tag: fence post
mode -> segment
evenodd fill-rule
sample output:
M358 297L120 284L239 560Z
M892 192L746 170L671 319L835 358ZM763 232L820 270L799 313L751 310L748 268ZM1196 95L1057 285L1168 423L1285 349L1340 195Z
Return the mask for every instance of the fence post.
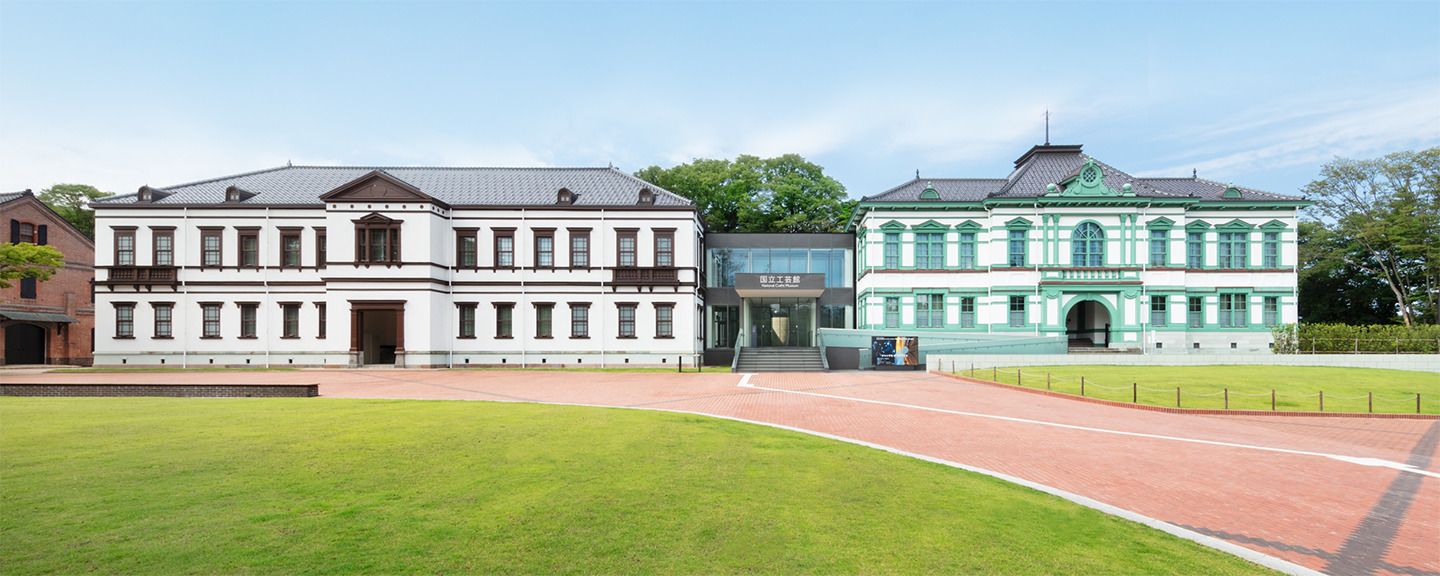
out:
M1323 398L1323 390L1319 392L1319 411L1322 412L1324 411Z
M1274 388L1273 390L1272 388L1272 412L1275 411L1276 407L1275 397L1276 397Z
M1021 370L1017 368L1017 386L1023 386L1022 379L1022 374Z
M973 362L971 363L970 372L970 377L974 379L975 373L975 367Z
M678 356L677 368L677 373L683 373L683 355Z
M1359 353L1358 346L1359 339L1358 336L1355 340L1354 351L1355 355Z
M1177 385L1176 392L1176 404L1177 408L1181 408L1181 388Z
M1417 392L1416 397L1416 414L1421 414L1421 394Z
M998 367L992 366L992 381L997 382L998 382Z
M1228 410L1228 388L1224 388L1224 406L1225 410Z
M1370 413L1373 413L1373 391L1368 394L1368 407L1367 411Z
M1132 382L1132 404L1138 403L1138 383Z
M1046 378L1047 386L1047 391L1051 390L1051 375L1048 371L1047 374L1047 380Z
M1080 386L1081 395L1083 398L1085 395L1085 381L1083 376L1082 375L1080 380L1081 388Z

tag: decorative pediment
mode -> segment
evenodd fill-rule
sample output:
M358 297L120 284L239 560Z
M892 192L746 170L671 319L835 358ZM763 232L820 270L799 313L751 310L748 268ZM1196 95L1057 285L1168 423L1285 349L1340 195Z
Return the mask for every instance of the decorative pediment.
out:
M966 220L966 221L956 225L954 229L964 232L978 232L982 230L983 226L972 220Z
M1197 220L1189 222L1186 226L1186 230L1205 230L1210 228L1212 226L1210 224L1202 220Z
M437 204L448 208L448 204L431 197L415 187L381 170L371 172L320 196L322 200L329 202L356 201L373 202L425 202Z
M1026 219L1018 217L1007 222L1005 226L1009 229L1027 229L1033 227L1033 223Z
M947 230L949 227L934 220L929 220L913 227L916 231L932 232L942 232Z
M1157 230L1174 228L1175 222L1165 217L1161 217L1150 221L1146 224L1148 229Z
M1063 197L1086 197L1121 196L1121 193L1105 185L1103 171L1092 157L1086 161L1077 174L1064 180L1059 184L1064 188L1059 194Z
M904 224L894 220L890 221L880 225L879 228L888 232L897 232L905 229L906 227Z
M403 221L388 217L382 214L372 212L372 213L352 221L358 224L383 225L398 224Z
M1253 229L1254 226L1239 219L1235 219L1224 224L1216 226L1217 230L1236 231L1247 231Z
M1286 224L1278 220L1272 220L1258 227L1267 231L1280 231L1289 228Z

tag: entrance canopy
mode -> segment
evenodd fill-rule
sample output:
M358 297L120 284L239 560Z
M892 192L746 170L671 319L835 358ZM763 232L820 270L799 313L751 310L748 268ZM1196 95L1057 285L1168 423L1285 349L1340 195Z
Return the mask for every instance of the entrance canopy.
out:
M25 322L45 322L68 323L76 323L79 321L72 317L59 313L28 312L24 311L4 310L0 310L0 319L7 319Z
M816 273L767 274L747 273L735 273L734 277L736 294L742 298L787 297L796 298L817 298L825 291L825 275Z

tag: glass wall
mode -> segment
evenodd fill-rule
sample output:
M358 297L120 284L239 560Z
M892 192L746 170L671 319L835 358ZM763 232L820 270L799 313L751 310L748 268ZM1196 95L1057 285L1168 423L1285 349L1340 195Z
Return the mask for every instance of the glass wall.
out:
M740 329L740 306L711 306L711 312L709 336L711 348L733 348Z
M825 287L850 287L854 283L846 276L847 249L761 248L710 248L708 262L708 287L733 287L735 273L814 273L825 274Z

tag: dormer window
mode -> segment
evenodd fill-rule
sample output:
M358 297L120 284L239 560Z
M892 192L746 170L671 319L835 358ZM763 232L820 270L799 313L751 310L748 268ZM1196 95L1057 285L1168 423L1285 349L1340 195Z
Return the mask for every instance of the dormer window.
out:
M226 195L225 202L230 203L235 203L244 201L256 195L255 193L243 189L236 186L229 186L226 190Z
M152 202L163 198L169 195L169 193L147 186L140 187L137 193L137 202Z
M1226 189L1222 194L1222 198L1229 199L1239 199L1243 197L1239 189L1232 184L1229 184Z
M566 188L561 188L557 193L557 204L564 205L570 205L574 203L576 196L575 194Z
M638 204L643 205L654 205L654 192L648 188L642 188L639 193Z
M919 198L923 200L939 200L940 196L937 190L933 187L933 183L927 183L926 187L920 194Z

